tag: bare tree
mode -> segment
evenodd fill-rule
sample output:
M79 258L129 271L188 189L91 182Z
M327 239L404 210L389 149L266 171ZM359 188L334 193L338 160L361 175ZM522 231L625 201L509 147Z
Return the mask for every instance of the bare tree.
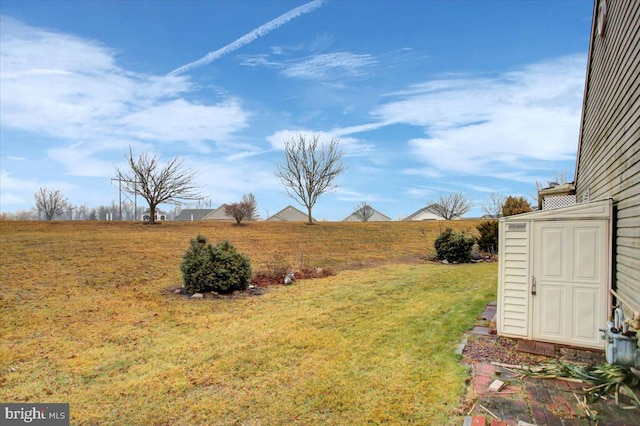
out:
M122 220L136 220L135 204L134 204L130 202L123 202L121 207L122 213Z
M372 217L374 213L374 209L369 205L365 202L364 202L357 206L353 214L358 219L363 222L368 222L368 220Z
M14 214L10 213L2 213L2 217L6 220L8 219L19 220L34 220L38 219L38 214L37 210L32 209L30 210L17 210Z
M308 223L313 225L312 210L319 196L328 190L337 186L333 184L334 179L346 169L342 163L343 154L339 149L338 139L334 139L327 145L319 144L319 136L314 134L309 141L301 134L297 137L285 142L285 163L277 165L275 174L287 188L287 194L306 207L308 212Z
M58 190L52 190L42 187L34 194L35 203L37 211L45 216L46 220L51 220L57 216L61 215L66 212L69 204L67 198Z
M563 170L559 171L554 169L552 173L552 180L547 180L547 187L540 181L536 180L536 188L538 192L543 189L551 187L555 185L561 185L567 183L567 170ZM537 196L532 198L537 200Z
M68 203L67 204L65 209L64 218L70 220L74 220L74 211L78 208L72 204Z
M258 216L258 211L257 202L252 192L247 194L243 195L241 203L245 206L246 215L245 219L250 220L257 220L259 215Z
M149 223L155 223L155 214L157 206L162 203L171 203L175 204L182 200L196 200L200 198L200 194L196 191L197 188L193 182L197 173L190 169L184 169L182 160L175 157L163 166L156 155L151 157L144 152L135 159L131 149L126 158L129 169L124 171L116 167L117 178L122 180L123 190L131 194L140 194L148 203L150 212L149 217Z
M502 214L502 209L506 198L503 194L495 193L491 193L488 199L480 203L481 208L484 213L489 216L493 218L499 218Z
M210 197L200 197L195 204L194 208L197 209L211 209L212 203L212 201Z
M472 205L471 201L468 200L468 195L457 191L457 193L451 194L444 196L440 196L438 201L429 203L430 210L437 214L446 220L450 220L463 215L471 209Z
M79 220L87 220L89 216L89 207L86 203L82 205L81 205L76 208L76 219Z
M249 193L244 195L241 202L234 203L225 206L225 214L232 217L236 220L236 224L240 224L242 220L246 219L249 220L254 220L257 216L257 203L253 194Z

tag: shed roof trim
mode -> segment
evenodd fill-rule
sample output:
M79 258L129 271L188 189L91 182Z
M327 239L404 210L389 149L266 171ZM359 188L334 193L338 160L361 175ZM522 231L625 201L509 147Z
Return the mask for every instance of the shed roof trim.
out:
M610 219L612 214L612 198L576 204L571 206L554 209L542 210L504 217L499 220L502 222L517 222L529 220L553 220L576 219Z

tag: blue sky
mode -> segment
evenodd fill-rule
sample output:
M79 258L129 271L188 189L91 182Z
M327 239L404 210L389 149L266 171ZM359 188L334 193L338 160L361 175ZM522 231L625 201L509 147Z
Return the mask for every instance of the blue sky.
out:
M61 190L74 205L104 206L119 198L117 187L110 182L129 149L158 155L164 160L181 156L186 166L199 171L197 183L214 206L240 200L244 193L254 192L263 219L290 204L300 208L274 175L275 165L283 160L283 142L299 134L319 134L324 140L339 139L347 170L338 180L339 188L321 196L313 211L315 219L342 220L364 201L394 219L405 217L446 193L463 192L476 204L466 216L481 216L480 205L492 192L530 197L536 191L536 181L546 182L558 171L573 179L593 4L591 0L557 1L186 1L1 1L0 6L0 209L5 212L31 209L35 192L41 187Z

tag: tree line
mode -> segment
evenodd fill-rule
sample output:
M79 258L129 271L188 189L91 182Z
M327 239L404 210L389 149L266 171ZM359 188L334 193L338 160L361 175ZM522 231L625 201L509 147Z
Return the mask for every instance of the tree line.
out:
M339 141L334 138L327 144L320 143L319 135L307 136L301 134L284 142L284 160L276 165L275 175L285 187L288 195L307 209L308 224L313 224L312 210L321 195L338 186L334 180L347 169L342 162L343 153L339 148ZM197 171L185 168L182 160L176 157L163 164L158 156L142 153L136 156L130 148L126 158L126 167L116 167L116 175L123 191L131 195L140 196L147 202L149 213L149 223L155 223L157 207L161 204L174 204L179 211L179 206L187 202L202 203L204 199L195 183ZM34 195L35 211L16 213L16 219L115 220L137 220L142 212L134 208L130 202L90 209L86 206L72 206L60 190L41 188ZM429 210L447 220L460 217L469 211L473 204L463 192L443 195L437 200L428 202ZM522 197L505 197L499 194L491 194L490 198L480 205L484 213L495 218L506 215L503 210L506 206L512 211L522 212L531 210L530 204ZM245 194L242 200L225 207L225 213L239 223L257 218L257 204L253 194ZM359 220L366 222L373 216L374 210L368 203L364 202L355 208L354 213Z

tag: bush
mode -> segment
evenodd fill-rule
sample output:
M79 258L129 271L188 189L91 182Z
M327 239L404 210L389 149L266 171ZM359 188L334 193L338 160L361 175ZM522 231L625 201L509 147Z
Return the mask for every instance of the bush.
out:
M493 255L498 252L498 234L499 224L497 220L493 220L491 221L487 221L480 223L477 227L478 231L480 232L480 236L477 242L481 251L487 252Z
M227 240L214 246L209 245L205 237L198 235L195 239L191 240L189 249L185 252L180 268L183 275L184 286L188 294L199 292L213 291L220 293L228 293L238 290L244 290L249 286L251 275L251 270L249 258L235 249Z
M524 213L531 212L531 206L529 202L522 196L518 197L513 196L509 196L505 201L502 208L502 212L505 217L518 214Z
M470 262L472 248L475 242L474 237L468 236L463 232L455 232L450 228L448 228L437 237L434 243L438 259L445 260L449 262L466 263Z

